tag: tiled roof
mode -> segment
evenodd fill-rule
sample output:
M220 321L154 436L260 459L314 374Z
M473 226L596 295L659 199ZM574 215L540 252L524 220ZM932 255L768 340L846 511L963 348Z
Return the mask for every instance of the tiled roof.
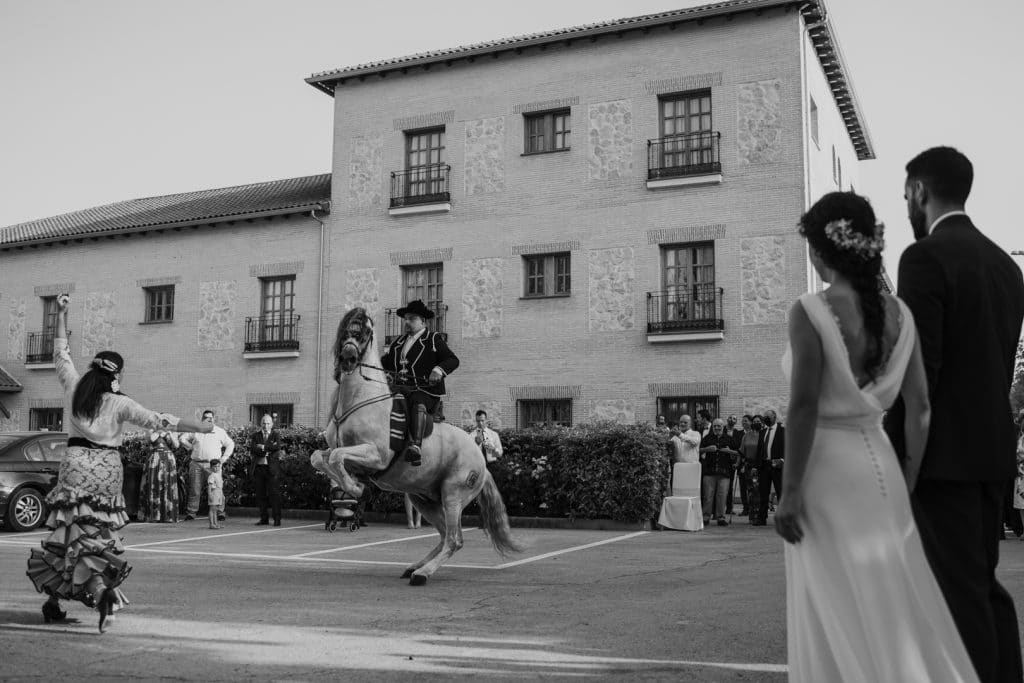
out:
M828 18L824 0L728 0L707 5L547 31L452 48L437 50L315 73L305 80L308 84L333 96L336 85L354 77L361 79L371 75L470 58L548 44L634 30L647 30L653 27L779 7L797 6L811 29L811 38L860 159L873 159L874 154L867 128L854 93L834 30Z
M42 242L162 227L224 221L242 217L278 215L318 206L326 207L330 200L330 173L289 179L139 199L129 200L0 228L0 247L29 242Z
M23 386L0 365L0 392L12 393L21 391Z

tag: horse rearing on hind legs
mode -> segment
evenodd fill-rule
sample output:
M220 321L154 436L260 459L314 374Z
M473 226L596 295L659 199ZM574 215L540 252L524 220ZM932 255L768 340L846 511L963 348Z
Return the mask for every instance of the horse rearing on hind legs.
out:
M393 395L376 346L372 321L363 308L354 308L346 313L339 326L334 347L335 379L338 384L331 401L332 413L326 432L328 450L314 451L311 456L312 465L332 478L354 499L360 498L367 480L384 490L408 493L415 506L440 534L440 543L421 560L409 566L401 576L420 586L463 545L461 522L462 511L469 502L478 497L482 524L496 551L503 556L522 549L512 536L504 503L479 448L469 434L447 423L436 423L432 434L422 440L422 466L412 468L391 447L391 419Z

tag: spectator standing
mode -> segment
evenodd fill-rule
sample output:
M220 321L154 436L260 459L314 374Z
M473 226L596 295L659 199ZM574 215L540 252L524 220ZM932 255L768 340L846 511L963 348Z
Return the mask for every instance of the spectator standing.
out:
M207 481L209 529L219 529L222 527L218 524L219 518L219 514L224 505L223 486L223 479L221 474L220 463L219 459L214 459L209 462L210 470Z
M475 426L471 432L477 445L481 450L485 458L486 463L490 465L503 455L503 449L498 433L487 426L488 417L486 411L482 410L476 411L475 418Z
M680 417L678 429L679 435L676 439L680 445L679 451L674 451L673 462L694 463L700 463L700 455L699 451L701 443L701 437L698 431L691 428L691 417L685 414Z
M667 424L666 419L664 415L657 415L656 420L656 424L655 426L657 431L662 433L666 433L670 431L670 428Z
M404 497L406 517L407 517L407 527L410 529L419 529L421 525L422 516L418 509L415 508L409 495L405 493Z
M150 449L142 492L142 518L148 522L163 522L174 523L178 522L179 501L178 496L176 459L173 451L180 447L176 433L164 429L149 431Z
M738 453L733 447L733 438L731 434L726 434L724 421L716 418L712 423L711 432L701 440L700 451L704 464L702 471L703 514L706 525L713 514L719 527L729 525L725 518L726 497L730 482L733 476Z
M285 452L279 431L273 429L274 421L271 415L265 413L260 422L260 428L251 435L249 448L252 458L248 475L253 479L255 495L261 519L255 525L268 525L272 513L275 526L281 526L281 503L279 490L280 470L280 461Z
M777 422L777 413L770 409L765 411L763 419L765 426L759 441L758 460L758 484L759 504L756 519L752 524L759 526L766 525L769 508L769 498L773 485L776 497L781 497L782 479L785 449L785 431L783 426Z
M215 459L219 461L223 471L235 448L234 442L223 429L215 424L215 412L208 409L202 412L202 422L212 426L212 432L185 434L181 439L182 444L191 450L191 459L189 467L189 496L185 521L194 520L198 512L201 493L206 486L210 471L210 462ZM226 519L222 511L217 520Z
M1022 410L1019 416L1018 424L1019 428L1016 449L1017 474L1015 480L1013 499L1012 503L1014 510L1018 515L1022 523L1024 523L1024 410Z
M737 426L737 419L735 415L730 415L726 420L724 433L732 439L731 449L738 452L741 439L744 431ZM734 488L736 480L736 474L729 481L729 487L726 498L726 514L731 518L734 512ZM736 472L739 472L739 465L737 465Z
M697 411L697 420L694 428L699 432L702 438L708 435L711 431L711 416L709 411L705 409L701 409Z
M749 516L750 511L748 487L747 460L744 447L744 440L748 438L748 434L753 431L753 416L746 414L741 419L741 428L734 432L734 447L740 455L739 462L737 469L736 484L739 489L739 494L744 516ZM756 445L756 437L750 440Z

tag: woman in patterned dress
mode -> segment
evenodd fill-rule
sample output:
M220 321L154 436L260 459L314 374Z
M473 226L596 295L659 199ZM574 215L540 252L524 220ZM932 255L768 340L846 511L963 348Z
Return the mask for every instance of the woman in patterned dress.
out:
M59 607L59 599L77 600L98 610L100 633L109 623L115 606L125 606L127 601L119 587L132 569L123 558L123 539L115 532L128 522L122 490L123 470L119 451L125 422L156 430L171 425L179 431L210 431L213 426L148 410L118 391L124 363L120 355L111 351L98 352L85 375L80 377L73 364L67 342L67 315L69 300L66 294L58 297L57 337L54 341L54 360L56 372L64 390L65 423L69 434L68 447L61 463L57 484L47 497L50 513L46 524L53 532L30 554L27 573L38 591L49 595L41 610L46 622L63 620L67 616Z
M179 507L176 460L173 452L179 447L179 442L174 432L163 429L150 431L151 450L148 460L144 484L143 515L146 522L177 522Z

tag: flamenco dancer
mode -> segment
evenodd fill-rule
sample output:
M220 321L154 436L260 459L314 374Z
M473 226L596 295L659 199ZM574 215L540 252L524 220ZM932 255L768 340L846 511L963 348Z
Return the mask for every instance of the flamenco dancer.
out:
M96 355L85 375L80 377L73 364L67 343L67 314L70 297L58 296L57 336L54 341L54 361L57 374L64 390L64 407L69 436L68 447L61 463L56 486L46 497L51 511L46 524L53 531L29 557L27 573L38 591L49 596L41 608L45 623L64 620L67 615L60 608L59 600L76 600L98 610L100 633L111 623L114 607L129 604L119 587L132 569L123 556L123 539L115 532L128 522L122 489L123 471L119 450L124 424L129 423L152 429L172 428L178 431L210 432L212 425L150 411L119 392L124 363L122 356L112 351L102 351Z

